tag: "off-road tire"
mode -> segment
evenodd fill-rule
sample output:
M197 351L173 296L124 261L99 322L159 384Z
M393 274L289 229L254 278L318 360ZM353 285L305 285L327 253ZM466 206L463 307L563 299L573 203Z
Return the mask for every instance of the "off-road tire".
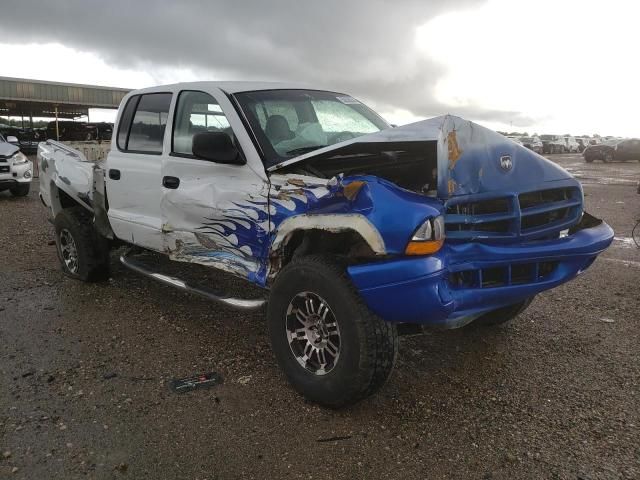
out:
M506 323L513 319L523 312L532 302L535 296L532 296L520 302L494 310L484 314L476 319L472 323L476 325L487 326L494 326Z
M109 276L109 243L107 239L98 234L93 225L92 214L81 206L64 209L56 215L54 222L57 252L64 273L72 278L88 282L94 282L107 280ZM69 233L74 241L77 252L77 268L75 272L70 270L65 263L61 249L61 233L64 229Z
M383 386L393 370L398 350L398 338L396 326L383 320L370 311L351 282L344 268L332 257L311 255L295 259L278 274L271 290L267 315L272 348L279 364L292 386L301 394L309 400L331 408L338 408L353 404L373 394ZM313 292L324 299L334 315L340 331L340 354L332 370L323 375L315 375L299 363L290 347L286 327L287 310L294 297L303 292Z
M27 184L20 184L16 186L14 186L9 189L11 194L16 197L23 197L28 195L30 191L30 183L25 183Z

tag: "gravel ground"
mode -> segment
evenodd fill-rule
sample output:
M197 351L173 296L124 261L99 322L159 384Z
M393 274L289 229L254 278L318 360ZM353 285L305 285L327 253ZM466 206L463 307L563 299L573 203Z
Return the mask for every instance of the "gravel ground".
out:
M640 478L640 363L639 359L640 251L630 243L631 229L640 214L640 198L634 185L640 177L640 163L585 165L577 154L552 157L584 181L588 211L612 224L617 240L584 275L566 285L538 296L529 309L509 325L490 329L473 327L402 338L398 366L380 394L343 411L330 411L308 403L293 392L278 369L268 343L263 313L238 313L150 282L114 265L113 277L105 284L83 284L62 276L52 243L52 228L35 192L22 200L0 193L0 469L0 477L31 479L116 478L154 479L309 478L396 478L401 479L470 478L497 479L532 478L587 479ZM172 379L210 370L221 373L224 384L180 395L172 393L166 384ZM214 275L211 280L222 288L245 288L234 281Z

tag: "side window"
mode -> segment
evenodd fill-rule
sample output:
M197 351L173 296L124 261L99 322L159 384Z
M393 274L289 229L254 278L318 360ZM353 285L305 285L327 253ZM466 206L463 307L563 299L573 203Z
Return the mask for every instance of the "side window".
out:
M130 127L134 112L140 97L137 95L129 98L121 116L118 127L117 141L117 145L120 150L127 150L127 140Z
M130 129L126 150L136 152L158 154L162 152L163 139L172 95L169 93L154 93L152 94L145 94L140 97Z
M227 132L233 139L233 134L230 124L217 101L209 94L197 91L182 91L179 96L175 114L172 147L172 153L183 155L192 155L192 138L197 133L207 131L216 131Z

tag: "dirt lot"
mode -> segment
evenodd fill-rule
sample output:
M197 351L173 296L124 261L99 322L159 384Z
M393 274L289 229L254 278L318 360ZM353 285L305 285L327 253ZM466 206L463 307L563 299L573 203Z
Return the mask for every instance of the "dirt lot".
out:
M630 241L632 227L640 214L640 198L634 185L640 178L640 163L585 165L577 154L552 157L579 176L585 186L587 210L614 226L617 241L586 273L570 283L539 296L524 314L507 326L490 329L468 328L402 338L398 367L380 394L350 409L332 412L307 403L292 391L277 368L268 343L263 314L238 313L150 282L115 265L111 280L104 284L83 284L64 277L59 268L50 225L35 192L22 200L0 193L0 477L31 479L116 478L152 479L309 478L391 478L406 479L467 478L500 479L527 478L595 479L640 478L640 252ZM222 385L181 395L173 394L166 385L171 379L211 370L224 376ZM213 276L222 288L241 288L236 283Z

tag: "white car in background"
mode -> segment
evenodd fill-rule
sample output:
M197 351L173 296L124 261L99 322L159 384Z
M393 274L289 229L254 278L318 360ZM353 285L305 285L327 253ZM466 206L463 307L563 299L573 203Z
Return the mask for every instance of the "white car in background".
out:
M520 139L522 144L527 148L539 154L543 154L543 144L539 137L535 136L530 137L523 137Z
M579 145L579 152L582 153L588 146L592 144L592 139L588 137L577 137L576 139Z
M28 195L30 188L32 178L33 166L32 162L20 150L14 143L19 143L16 137L10 136L6 139L0 134L0 192L9 190L13 196L19 197Z
M578 153L579 151L580 145L574 136L564 136L563 138L565 143L566 149L569 153Z
M510 140L520 145L523 145L523 142L522 142L520 137L512 136L507 136Z

